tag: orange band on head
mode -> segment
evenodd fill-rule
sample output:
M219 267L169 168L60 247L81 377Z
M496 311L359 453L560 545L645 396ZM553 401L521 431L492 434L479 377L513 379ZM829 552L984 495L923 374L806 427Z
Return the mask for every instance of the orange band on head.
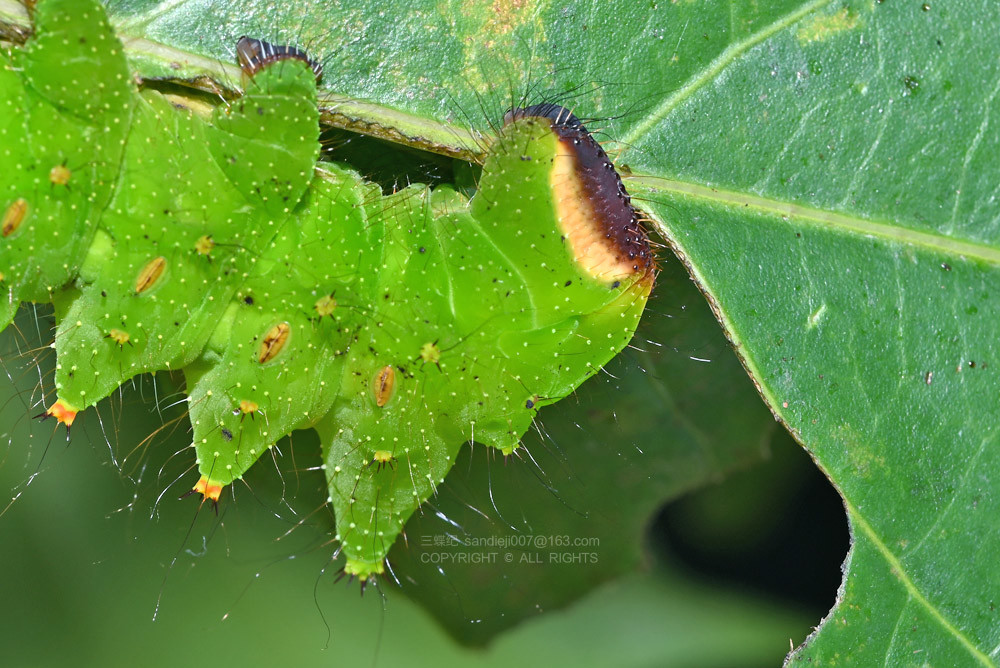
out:
M637 274L648 277L655 273L655 264L639 213L633 206L619 174L607 154L582 123L570 110L556 104L544 103L524 108L511 109L504 117L504 126L521 119L543 119L549 123L558 141L558 150L554 159L549 178L559 224L575 260L588 275L617 287L620 281Z
M567 149L567 142L561 141L563 148L555 158L550 177L559 223L572 249L576 260L589 275L606 281L621 280L636 272L634 260L617 247L606 231L606 223L595 210L591 200L592 195L578 176L574 155Z

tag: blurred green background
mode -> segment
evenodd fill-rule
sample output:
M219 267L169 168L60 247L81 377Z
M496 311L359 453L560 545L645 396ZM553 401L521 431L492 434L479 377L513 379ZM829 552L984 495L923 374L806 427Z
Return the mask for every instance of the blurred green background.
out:
M8 380L2 384L2 489L17 497L0 518L0 585L5 603L0 614L0 666L234 664L409 666L776 666L831 606L846 545L846 529L837 496L799 448L783 434L772 441L769 458L664 508L649 528L642 562L635 572L600 586L562 610L544 609L483 645L470 646L476 627L493 622L476 609L476 593L456 566L411 569L401 575L401 586L383 581L360 596L358 583L337 582L328 536L332 523L323 504L316 441L312 433L296 433L273 462L264 462L217 512L190 497L178 500L192 482L188 427L175 391L179 379L143 377L75 424L70 441L51 423L31 419L52 372L52 352L41 345L51 320L23 310L16 326L3 334L2 357ZM474 455L457 465L441 494L442 500L483 462ZM494 508L476 506L495 523L510 522L500 498ZM409 529L409 542L394 554L419 554L418 535ZM486 464L522 472L530 463L514 459ZM545 577L570 577L579 565L566 564ZM459 619L441 625L427 607ZM489 580L494 567L478 566L479 577ZM494 588L508 587L512 577L496 578ZM151 424L165 427L148 441ZM544 485L528 475L522 485ZM419 522L436 520L432 509ZM503 618L504 608L488 612Z

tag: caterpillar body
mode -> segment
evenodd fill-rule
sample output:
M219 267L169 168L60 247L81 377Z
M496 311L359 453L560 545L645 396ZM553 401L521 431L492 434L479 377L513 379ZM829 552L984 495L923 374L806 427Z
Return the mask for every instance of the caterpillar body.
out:
M303 51L244 38L236 48L248 80L244 95L206 119L177 108L154 91L135 89L119 44L94 0L39 0L35 13L35 38L0 59L0 126L6 128L5 164L21 166L0 177L5 232L0 239L0 285L8 294L0 324L6 327L21 301L53 302L56 310L56 398L47 413L69 427L77 415L139 373L184 370L199 476L194 489L214 501L279 439L297 429L317 429L346 572L364 579L382 572L386 555L408 518L442 481L464 443L474 440L511 453L541 407L568 395L629 343L652 287L656 268L637 214L604 152L575 118L562 107L513 109L488 153L477 192L471 199L446 186L414 185L387 196L351 169L335 163L320 163L315 83L321 72ZM47 138L53 127L65 128L69 140ZM93 82L84 92L73 80Z

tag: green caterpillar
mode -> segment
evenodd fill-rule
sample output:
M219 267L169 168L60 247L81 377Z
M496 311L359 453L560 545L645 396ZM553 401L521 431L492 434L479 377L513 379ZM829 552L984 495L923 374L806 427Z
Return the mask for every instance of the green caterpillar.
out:
M317 73L300 50L278 49L248 72L244 96L204 117L176 107L156 91L137 90L126 67L120 44L95 0L40 0L34 12L35 34L28 44L0 57L0 125L6 166L0 185L3 220L0 251L5 327L22 301L51 301L56 308L57 398L47 413L66 424L137 373L183 369L200 478L194 488L213 501L279 439L296 429L317 428L346 572L364 579L383 571L385 556L407 519L445 477L463 444L473 440L511 453L541 407L568 395L629 343L652 287L655 270L644 234L611 163L579 122L556 107L512 111L488 153L477 193L470 200L450 188L415 185L388 196L343 165L318 163Z

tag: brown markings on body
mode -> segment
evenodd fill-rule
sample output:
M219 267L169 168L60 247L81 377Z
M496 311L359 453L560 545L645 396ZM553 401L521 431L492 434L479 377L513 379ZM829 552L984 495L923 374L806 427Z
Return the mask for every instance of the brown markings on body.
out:
M377 406L384 407L390 399L394 388L395 378L395 370L390 364L379 370L375 377L373 385L374 394Z
M5 211L0 228L0 233L3 237L7 237L14 233L20 226L26 216L28 208L28 204L25 199L19 198L10 204Z
M147 263L139 273L135 282L135 293L139 294L151 288L160 278L164 272L166 267L166 260L162 255Z
M265 335L260 346L258 359L259 363L263 364L272 360L279 354L286 344L290 335L290 325L286 322L282 322L272 327Z

